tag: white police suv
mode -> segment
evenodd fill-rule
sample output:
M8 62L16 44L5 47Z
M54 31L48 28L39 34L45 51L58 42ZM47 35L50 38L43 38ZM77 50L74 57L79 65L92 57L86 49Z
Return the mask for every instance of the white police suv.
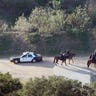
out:
M23 54L19 57L14 57L10 58L10 61L15 63L15 64L19 63L28 62L37 62L42 61L42 56L39 54L37 54L33 52L23 52Z

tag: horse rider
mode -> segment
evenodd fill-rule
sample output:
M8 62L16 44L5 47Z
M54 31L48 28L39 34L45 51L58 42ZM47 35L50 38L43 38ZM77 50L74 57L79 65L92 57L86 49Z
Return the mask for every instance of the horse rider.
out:
M66 52L66 56L69 56L71 54L71 50L69 50Z
M90 59L92 59L95 63L96 61L96 49L90 57Z
M66 51L62 52L60 52L60 56L62 60L63 59L66 53Z

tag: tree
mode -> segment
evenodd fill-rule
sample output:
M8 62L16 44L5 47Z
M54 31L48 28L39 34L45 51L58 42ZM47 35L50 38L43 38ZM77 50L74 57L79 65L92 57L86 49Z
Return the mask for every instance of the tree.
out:
M71 32L75 33L75 34L79 35L79 33L85 31L85 30L88 31L87 28L88 30L88 26L90 18L87 12L86 8L77 7L75 11L76 12L71 13L73 14L68 14L67 18L66 19L66 27L70 27L68 28L72 30ZM68 30L68 29L67 28L67 30Z
M23 14L22 17L21 15L15 23L14 29L18 31L22 31L20 32L24 31L22 32L26 31L29 31L29 24L27 18L26 20L26 16L25 18Z

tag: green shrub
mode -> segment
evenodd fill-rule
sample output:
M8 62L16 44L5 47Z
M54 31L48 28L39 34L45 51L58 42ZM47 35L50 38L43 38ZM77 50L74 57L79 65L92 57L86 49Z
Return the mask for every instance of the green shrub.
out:
M89 85L92 85L90 86L96 89L96 82L93 82Z
M41 78L35 78L35 80L31 80L27 83L25 87L26 91L26 95L24 96L95 96L96 94L94 93L95 91L91 88L87 86L83 86L80 82L66 79L63 78L65 77L60 77L52 76L54 77L49 77L48 79L43 77Z
M0 73L0 96L5 96L9 94L11 94L18 91L18 90L22 89L22 85L20 81L18 80L20 79L13 79L11 75L8 73L4 74Z

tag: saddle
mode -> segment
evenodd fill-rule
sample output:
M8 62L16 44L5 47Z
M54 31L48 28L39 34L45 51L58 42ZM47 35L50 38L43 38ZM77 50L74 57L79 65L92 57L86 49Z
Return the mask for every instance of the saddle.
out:
M65 60L65 55L63 54L61 55L60 56L60 60Z

